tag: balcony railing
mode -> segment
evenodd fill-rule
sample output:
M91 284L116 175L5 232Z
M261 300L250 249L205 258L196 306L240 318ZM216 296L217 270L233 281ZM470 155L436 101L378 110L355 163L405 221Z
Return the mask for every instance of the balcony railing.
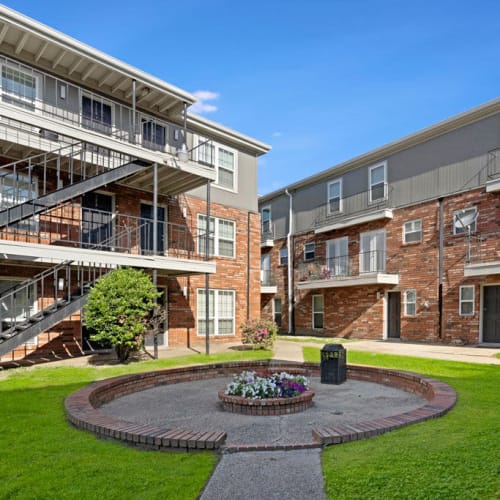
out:
M500 176L500 149L497 149L488 153L487 172L488 179L498 179Z
M386 183L382 186L377 186L372 189L356 193L352 195L333 199L328 202L317 207L315 211L315 218L314 223L315 227L320 227L328 224L332 224L338 221L342 221L351 216L358 216L382 209L392 207L393 188Z
M271 270L261 270L261 286L275 286L276 284L274 277L272 274Z
M271 241L274 240L274 229L273 225L271 221L264 221L266 222L262 222L261 229L261 242Z
M466 238L467 251L468 261L469 264L482 264L487 263L500 262L500 232L495 232L481 233L479 234L471 235L469 243Z
M153 220L122 214L85 208L75 203L66 203L17 224L7 227L0 231L0 239L37 244L45 244L142 255L155 255L201 260L205 257L198 252L197 238L205 238L204 234L193 234L187 226L157 220L157 252L153 250L154 226Z
M362 252L354 256L340 256L332 258L316 258L310 261L300 262L298 265L298 278L299 282L322 280L341 280L359 276L364 274L377 273L385 273L386 267L386 252L381 250Z
M0 80L0 98L1 102L84 129L92 130L121 141L142 146L147 149L173 154L177 154L177 150L183 143L183 131L180 126L141 111L135 111L130 107L46 73L0 55L0 65L5 73ZM186 158L197 162L198 155L197 147L182 152ZM57 141L57 132L46 132L48 140L50 133ZM176 135L178 140L173 139Z

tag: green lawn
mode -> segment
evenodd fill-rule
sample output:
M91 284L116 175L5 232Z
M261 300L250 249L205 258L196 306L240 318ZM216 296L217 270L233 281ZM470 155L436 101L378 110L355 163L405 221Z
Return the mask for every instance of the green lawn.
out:
M31 369L18 369L5 372L0 380L0 499L90 498L115 499L196 499L208 479L217 460L213 453L164 453L136 450L115 442L97 440L92 434L73 429L65 420L63 402L67 395L92 381L122 374L197 363L269 358L271 352L262 351L242 351L213 355L192 355L170 360L150 361L106 368L86 367L81 368L44 366Z
M394 368L422 373L446 382L457 390L459 396L457 406L442 418L411 426L371 439L328 448L323 453L322 460L328 498L427 499L491 499L500 497L500 367L493 365L465 363L359 352L348 350L347 362ZM319 361L319 349L306 347L303 354L308 361Z

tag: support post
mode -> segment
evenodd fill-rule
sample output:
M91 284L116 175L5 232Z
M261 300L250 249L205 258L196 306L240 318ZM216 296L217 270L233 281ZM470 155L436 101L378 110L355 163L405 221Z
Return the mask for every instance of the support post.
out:
M131 142L135 144L136 132L136 81L134 78L132 81L132 127Z
M158 227L157 229L158 221L158 164L155 162L153 166L153 184L154 182L153 191L153 254L157 256L158 248ZM158 333L155 328L153 339L154 353L154 359L158 359ZM157 290L157 270L153 268L153 284Z
M205 273L205 310L206 308L205 317L206 326L205 331L205 340L206 354L208 355L210 352L210 342L209 338L210 334L209 327L209 314L210 298L209 294L210 288L210 282L209 273ZM209 246L210 240L210 181L207 181L206 202L206 219L205 242L205 259L207 262L210 258Z

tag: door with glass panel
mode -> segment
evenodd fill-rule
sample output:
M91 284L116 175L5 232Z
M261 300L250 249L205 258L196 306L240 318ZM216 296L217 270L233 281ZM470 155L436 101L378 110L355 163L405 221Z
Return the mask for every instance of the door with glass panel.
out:
M265 286L269 286L272 284L271 281L271 263L270 254L265 254L261 256L261 285Z
M360 273L381 272L385 272L385 262L386 258L385 243L385 230L375 231L360 234Z
M326 254L327 259L326 264L326 268L331 276L348 276L348 237L343 237L327 241Z

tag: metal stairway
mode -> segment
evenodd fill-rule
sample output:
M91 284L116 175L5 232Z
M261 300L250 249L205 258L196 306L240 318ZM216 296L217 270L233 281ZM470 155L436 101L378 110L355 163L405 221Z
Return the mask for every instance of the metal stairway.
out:
M60 322L70 315L79 311L86 303L90 289L100 277L112 270L100 265L91 265L75 264L71 261L66 261L36 275L33 279L25 281L0 294L0 357L4 355ZM33 310L26 298L31 296L34 303L44 304L42 310ZM41 300L36 300L39 294Z
M39 154L4 165L0 169L0 183L3 187L4 198L8 201L9 206L0 210L0 228L16 223L34 216L47 209L113 182L123 179L142 170L151 164L114 151L105 150L86 143L78 142L44 153ZM54 177L56 185L53 189Z

